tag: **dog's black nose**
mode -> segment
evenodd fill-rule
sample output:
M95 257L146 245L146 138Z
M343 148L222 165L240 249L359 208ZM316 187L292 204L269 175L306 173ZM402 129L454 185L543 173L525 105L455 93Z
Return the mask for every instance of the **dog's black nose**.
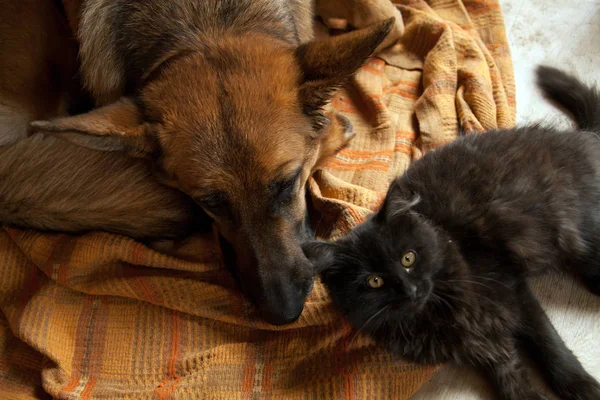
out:
M304 300L298 304L289 304L291 305L277 307L276 309L264 308L261 311L262 318L269 323L273 325L279 326L289 324L295 322L300 316L303 310L304 304Z
M304 307L305 301L312 288L314 278L311 274L310 278L292 280L272 281L270 286L266 290L265 296L259 304L259 308L263 319L273 325L285 325L295 322L300 316Z

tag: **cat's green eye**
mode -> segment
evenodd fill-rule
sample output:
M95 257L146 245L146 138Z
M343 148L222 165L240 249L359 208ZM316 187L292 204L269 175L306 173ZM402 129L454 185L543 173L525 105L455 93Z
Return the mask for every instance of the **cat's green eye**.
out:
M380 276L376 275L370 275L367 279L367 284L372 288L376 289L381 287L384 283L383 279Z
M416 261L417 256L415 252L411 250L404 253L401 260L401 264L406 268L411 268L414 264Z

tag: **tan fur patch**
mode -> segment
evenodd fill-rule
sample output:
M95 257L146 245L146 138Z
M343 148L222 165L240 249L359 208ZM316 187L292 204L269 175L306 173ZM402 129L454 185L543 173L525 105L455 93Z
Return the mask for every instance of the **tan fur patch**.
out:
M109 1L88 1L82 12L78 35L80 46L81 71L83 75L85 85L91 92L99 105L105 105L115 101L123 95L125 82L124 73L124 68L116 52L115 43L112 36L110 20L114 17L116 6Z

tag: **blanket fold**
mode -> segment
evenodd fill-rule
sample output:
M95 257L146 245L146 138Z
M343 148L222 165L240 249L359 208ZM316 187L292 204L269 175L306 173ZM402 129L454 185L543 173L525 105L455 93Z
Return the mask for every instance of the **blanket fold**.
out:
M434 374L435 368L417 366L392 357L362 335L351 341L354 332L332 308L324 288L317 281L300 319L292 325L277 327L261 322L252 306L241 295L224 267L215 233L193 237L180 244L177 256L162 254L131 239L104 233L71 236L0 228L0 398L16 399L52 397L63 399L124 399L187 398L216 399L284 398L337 399L342 398L407 399ZM512 66L500 7L497 0L404 0L395 2L404 20L405 31L397 43L370 59L345 89L327 106L351 119L357 137L309 181L313 222L321 239L333 239L347 232L379 205L390 181L426 152L454 139L462 131L468 134L496 128L511 128L515 121L515 92Z

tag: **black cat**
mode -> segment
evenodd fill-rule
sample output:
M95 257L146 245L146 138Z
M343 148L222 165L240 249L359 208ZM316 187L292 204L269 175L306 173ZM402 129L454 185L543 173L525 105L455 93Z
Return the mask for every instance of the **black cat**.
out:
M355 327L396 352L418 363L437 364L451 361L476 368L488 376L502 399L543 399L543 395L535 390L522 366L521 349L533 359L549 386L562 399L600 399L600 386L565 345L528 287L527 277L561 266L577 274L593 294L600 295L600 119L600 93L559 70L541 66L537 71L539 83L545 94L572 113L581 130L561 131L535 125L522 128L461 137L452 143L427 154L411 166L404 175L393 182L381 209L337 243L313 242L304 245L304 251L317 267L335 305Z

